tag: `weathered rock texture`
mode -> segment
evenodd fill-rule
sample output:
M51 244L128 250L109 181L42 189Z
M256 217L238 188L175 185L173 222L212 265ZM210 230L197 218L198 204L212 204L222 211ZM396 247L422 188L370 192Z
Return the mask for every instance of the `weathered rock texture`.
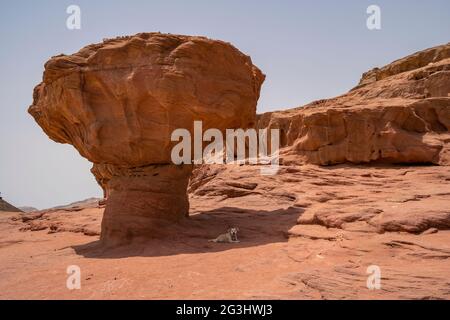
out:
M355 163L381 162L394 163L423 163L445 165L450 165L450 44L420 52L394 62L380 69L375 69L363 75L360 85L348 93L335 98L317 101L296 109L262 114L258 118L257 127L279 128L281 139L281 158L284 163L300 164L309 163L324 165L348 162Z
M189 213L186 190L191 168L187 166L176 167L170 157L173 144L170 140L171 133L178 128L192 129L194 120L203 121L203 129L246 128L255 124L256 106L264 76L252 63L250 58L228 43L205 38L154 33L144 33L133 36L106 40L99 44L89 45L75 54L55 56L46 63L43 82L35 88L33 105L28 110L51 139L57 142L72 144L81 155L94 163L92 171L108 196L107 206L103 222L102 239L121 240L149 234L154 220L177 220Z
M97 244L103 208L85 208L80 211L60 210L30 214L4 213L0 215L0 299L45 299L260 299L450 299L450 293L450 191L444 187L450 182L450 171L444 166L342 165L324 167L313 165L283 166L276 176L260 176L259 166L203 166L196 169L190 194L190 219L172 225L165 236L142 244L138 243L108 250ZM66 290L61 274L74 262L83 267L82 290ZM208 242L230 227L239 227L240 243L220 244ZM369 290L366 285L369 265L379 265L382 275L381 290ZM61 272L47 272L53 268ZM231 282L235 289L229 290Z

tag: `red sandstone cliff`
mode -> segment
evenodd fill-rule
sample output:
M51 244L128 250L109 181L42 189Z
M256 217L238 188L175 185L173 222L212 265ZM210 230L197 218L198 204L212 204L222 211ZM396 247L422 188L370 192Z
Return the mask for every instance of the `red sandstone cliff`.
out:
M349 162L354 163L382 162L393 163L423 163L445 165L450 165L450 43L448 44L425 50L396 61L382 68L377 68L364 74L358 86L346 94L333 98L313 102L305 106L284 111L266 113L258 116L257 127L279 128L281 137L281 158L283 163L301 164L308 163L324 165Z

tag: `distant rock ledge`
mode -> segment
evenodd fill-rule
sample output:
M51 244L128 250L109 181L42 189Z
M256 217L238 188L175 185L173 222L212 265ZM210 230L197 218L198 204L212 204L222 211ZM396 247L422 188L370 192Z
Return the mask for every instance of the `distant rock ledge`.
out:
M342 163L387 163L450 165L450 43L422 51L394 62L384 67L374 69L364 74L358 87L343 95L333 98L316 101L304 106L288 110L265 113L257 116L257 128L280 128L281 148L280 157L283 164L307 164L330 165Z
M0 197L0 212L21 212L23 211L18 208L5 201L5 200Z

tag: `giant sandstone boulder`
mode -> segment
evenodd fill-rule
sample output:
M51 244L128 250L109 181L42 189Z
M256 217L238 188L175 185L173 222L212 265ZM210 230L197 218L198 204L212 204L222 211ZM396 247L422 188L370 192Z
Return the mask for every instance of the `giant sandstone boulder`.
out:
M63 55L55 56L46 63L43 80L35 89L33 103L28 110L48 136L56 142L72 144L82 156L94 163L92 171L108 197L103 221L101 238L104 242L112 244L151 235L163 225L178 220L187 215L189 206L186 190L192 168L188 165L174 165L171 159L171 150L176 142L171 142L171 134L175 129L184 128L192 132L194 120L203 121L203 129L216 128L222 131L228 128L247 128L255 125L256 106L264 76L248 57L228 43L205 38L155 33L144 33L133 36L106 40L99 44L90 45L69 56Z

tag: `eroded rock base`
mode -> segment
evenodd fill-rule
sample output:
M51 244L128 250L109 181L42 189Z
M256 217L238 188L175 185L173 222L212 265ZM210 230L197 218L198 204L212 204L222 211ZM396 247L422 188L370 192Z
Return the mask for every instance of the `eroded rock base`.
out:
M140 168L114 168L112 174L106 183L106 189L108 196L101 228L101 242L107 245L112 245L125 243L142 238L149 238L159 236L163 228L189 215L189 203L187 193L187 187L192 169L192 166L160 165L154 165Z

